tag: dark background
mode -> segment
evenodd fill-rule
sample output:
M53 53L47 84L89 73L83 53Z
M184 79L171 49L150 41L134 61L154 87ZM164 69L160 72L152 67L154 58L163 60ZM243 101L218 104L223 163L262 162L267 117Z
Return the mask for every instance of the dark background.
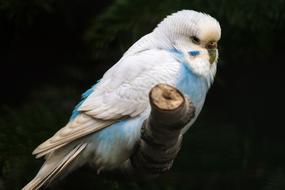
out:
M80 94L101 78L102 74L115 63L131 44L150 31L167 15L180 9L192 9L208 13L219 20L222 28L222 38L219 45L220 58L216 80L208 95L203 111L196 123L185 136L183 147L170 171L155 180L138 183L130 183L107 180L97 176L95 172L86 167L60 181L50 188L55 190L72 189L133 189L138 190L145 189L154 190L158 189L169 190L175 189L210 190L248 190L285 190L284 109L284 88L285 2L281 0L242 0L236 1L214 0L167 0L153 1L131 0L104 1L94 0L0 0L0 156L0 189L19 189L35 175L43 161L34 159L31 153L36 146L50 136L68 121L72 108L80 98Z

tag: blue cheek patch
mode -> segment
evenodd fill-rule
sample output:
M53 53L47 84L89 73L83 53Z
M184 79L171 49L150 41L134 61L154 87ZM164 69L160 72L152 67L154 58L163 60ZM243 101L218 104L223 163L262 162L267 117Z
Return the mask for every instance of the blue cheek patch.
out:
M188 54L190 54L192 56L196 56L200 55L200 52L198 51L189 51Z

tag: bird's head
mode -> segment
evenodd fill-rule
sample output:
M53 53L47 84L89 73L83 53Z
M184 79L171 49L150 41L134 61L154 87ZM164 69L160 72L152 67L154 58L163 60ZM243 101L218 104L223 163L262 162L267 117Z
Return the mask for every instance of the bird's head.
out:
M178 51L182 53L184 59L187 63L192 71L196 74L212 78L214 77L216 70L216 65L218 57L218 42L221 36L221 29L219 24L217 20L210 16L206 14L190 10L182 10L171 15L165 18L155 29L153 33L158 38L162 41L164 47L173 48Z

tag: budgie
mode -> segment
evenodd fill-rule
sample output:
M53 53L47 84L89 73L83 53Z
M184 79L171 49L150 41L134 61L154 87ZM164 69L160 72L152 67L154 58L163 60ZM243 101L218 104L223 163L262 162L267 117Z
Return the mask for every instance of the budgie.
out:
M190 10L182 10L168 16L159 23L152 32L142 37L127 50L119 61L109 69L95 85L82 95L82 101L76 106L68 123L50 138L36 148L33 153L38 158L44 156L46 160L34 179L22 189L27 190L34 190L49 184L61 176L64 176L80 166L88 164L94 168L97 173L101 171L111 171L117 168L129 159L136 144L140 138L140 130L144 121L150 114L150 107L148 94L152 87L160 83L165 83L173 86L180 90L186 97L190 98L196 109L195 116L182 130L183 135L194 122L202 109L208 90L213 82L216 71L218 58L218 42L221 36L221 29L218 21L214 18L207 14Z

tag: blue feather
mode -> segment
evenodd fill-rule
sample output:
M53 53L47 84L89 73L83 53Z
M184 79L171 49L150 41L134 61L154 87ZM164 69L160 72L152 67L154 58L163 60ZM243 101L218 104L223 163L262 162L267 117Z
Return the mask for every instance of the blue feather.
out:
M196 56L200 55L200 52L198 51L189 51L188 53L192 56Z
M78 110L79 108L86 99L95 89L97 84L98 84L99 80L98 80L96 84L92 86L92 87L82 94L81 99L81 100L74 108L72 112L72 114L70 118L70 120L73 120L75 118L79 115L80 111Z
M178 89L189 97L190 97L193 102L193 103L197 105L201 100L203 100L208 88L207 89L207 84L205 79L198 75L194 73L193 72L189 66L189 65L182 52L176 49L171 49L168 51L174 54L174 55L178 60L180 64L180 72L181 74L176 84L176 88L178 88Z
M133 134L133 132L137 131L137 129L141 127L145 118L146 117L140 116L138 116L138 117L120 120L117 122L108 127L101 130L97 137L100 142L106 141L106 143L110 143L113 144L110 142L117 143L115 142L119 139L125 139L125 137Z
M140 134L141 127L145 119L146 119L149 114L145 113L141 115L133 118L124 119L120 120L113 124L101 130L100 131L89 136L90 142L90 151L96 151L96 155L100 157L100 162L103 162L107 160L111 160L113 161L123 159L117 156L120 155L123 157L127 156L128 157L131 150L139 138ZM122 152L120 152L123 151L123 155Z

